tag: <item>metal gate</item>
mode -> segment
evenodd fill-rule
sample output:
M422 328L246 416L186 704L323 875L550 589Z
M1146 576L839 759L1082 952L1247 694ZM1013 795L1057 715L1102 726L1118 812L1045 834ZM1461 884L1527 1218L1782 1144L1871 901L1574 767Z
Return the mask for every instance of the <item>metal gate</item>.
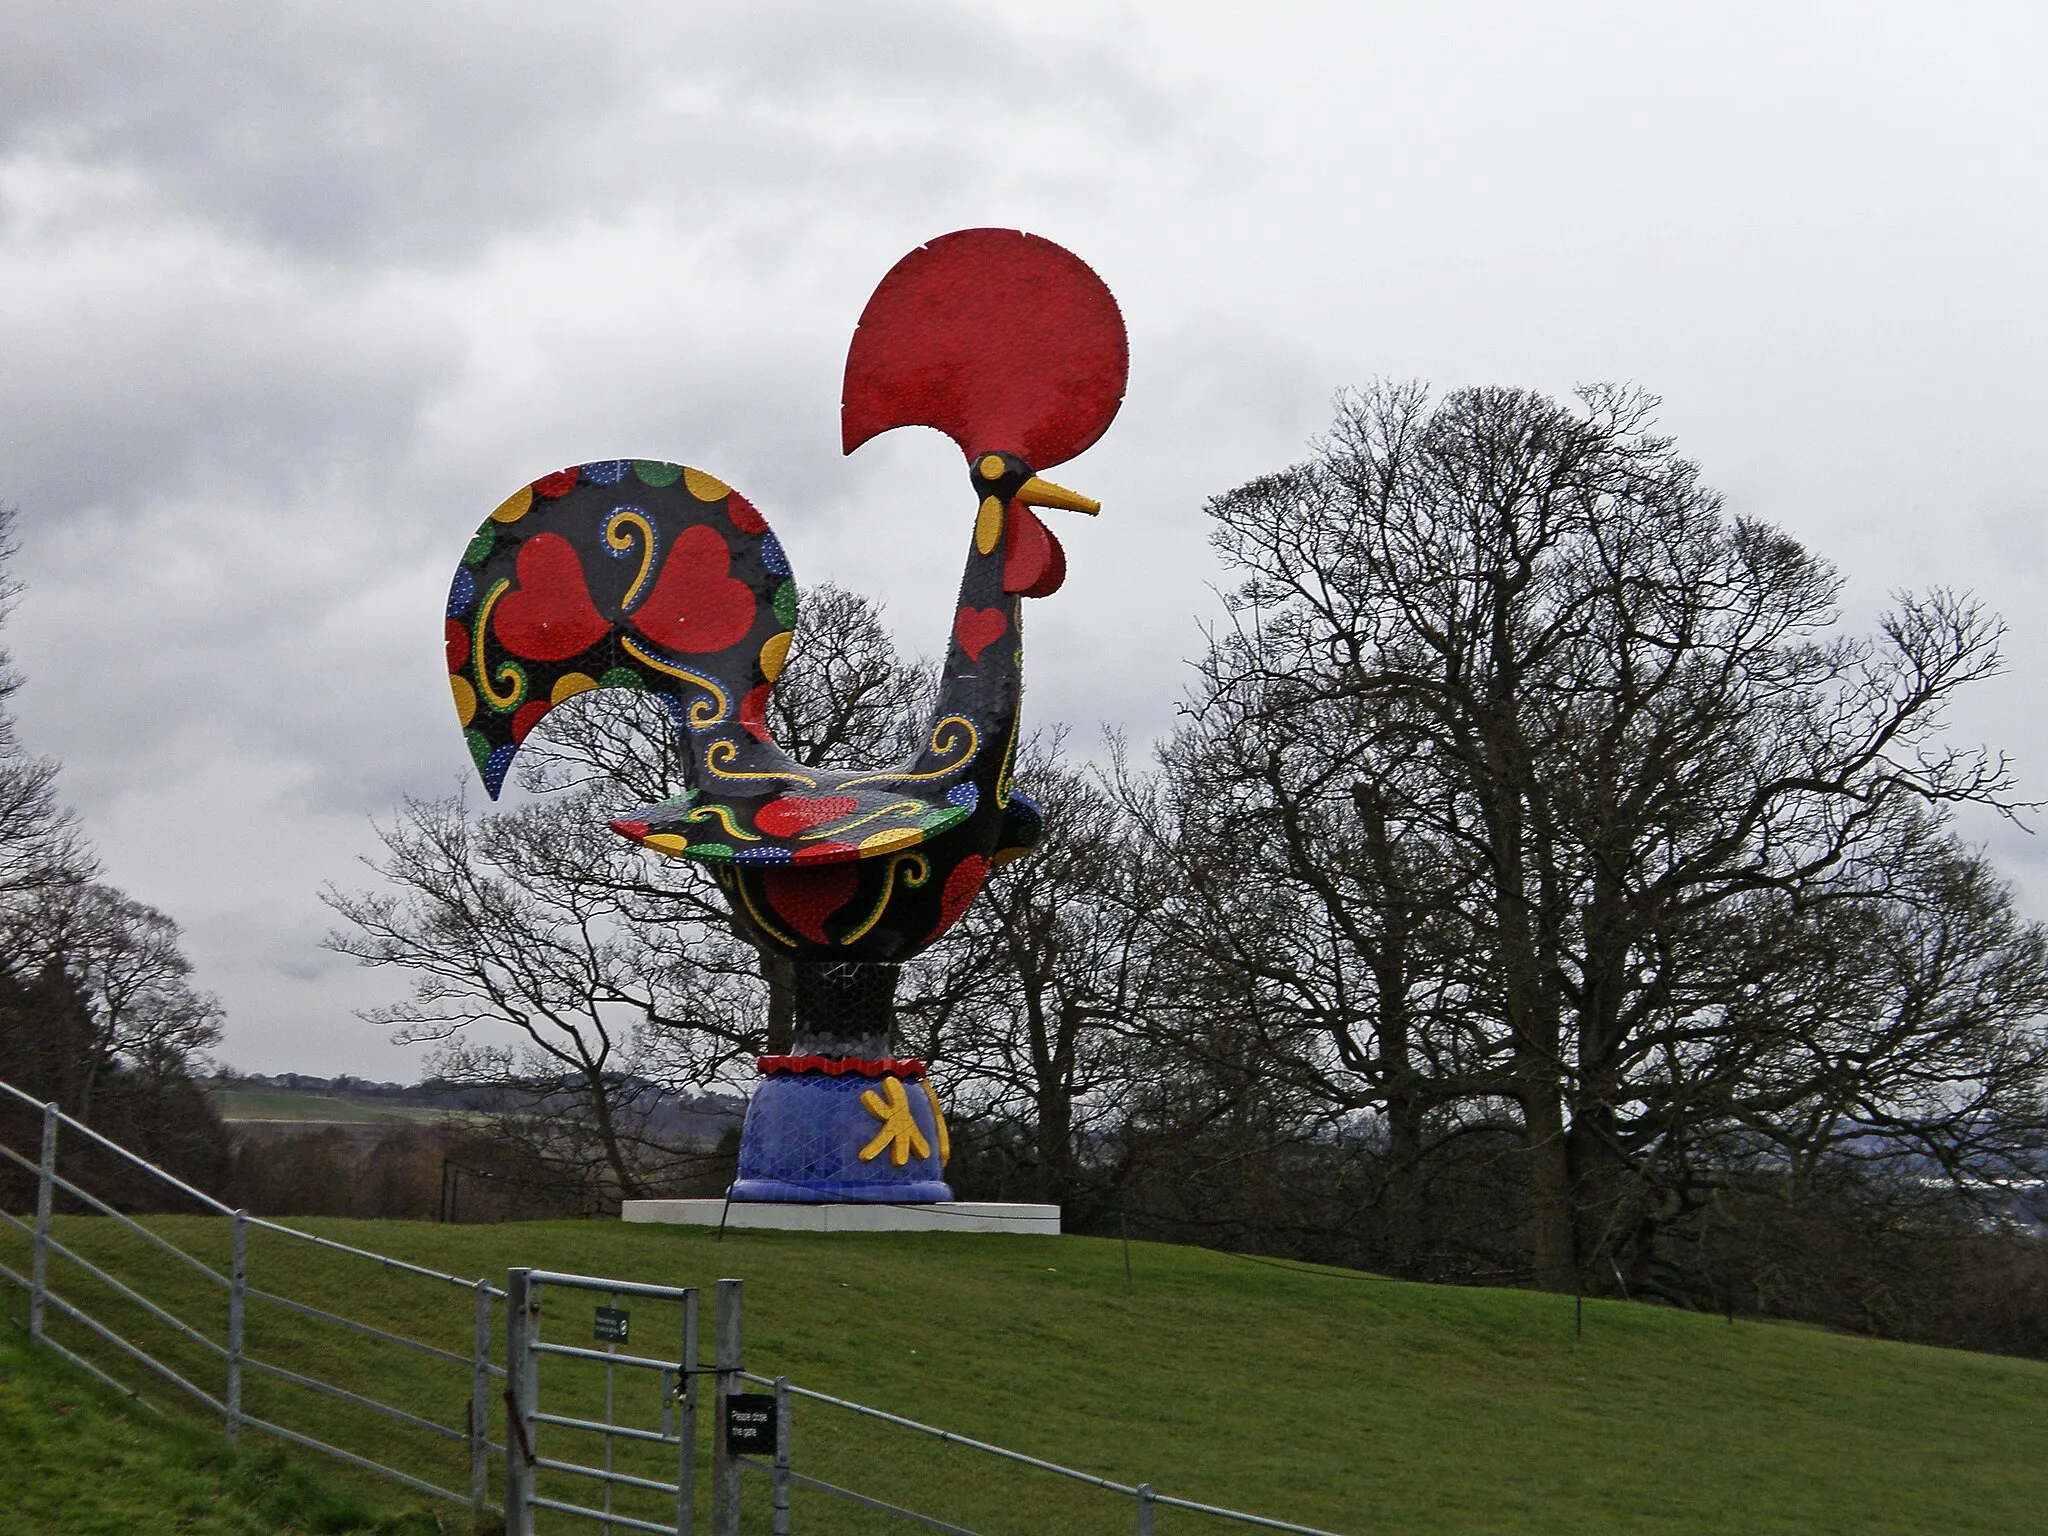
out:
M515 1267L507 1276L507 1536L532 1536L536 1510L550 1510L594 1521L607 1533L619 1529L688 1535L693 1528L697 1392L698 1290ZM678 1313L673 1357L634 1352L629 1300L673 1305ZM544 1494L536 1487L544 1472L598 1483L597 1505ZM579 1297L602 1297L607 1304L592 1307L590 1346L564 1341ZM561 1411L589 1403L596 1393L587 1377L601 1368L601 1403L580 1412ZM552 1380L542 1379L545 1360L562 1362ZM581 1365L586 1381L563 1379L562 1371ZM555 1339L544 1337L544 1319L559 1318ZM565 1439L567 1447L551 1455L542 1454L544 1431L550 1449ZM628 1372L627 1402L621 1403L620 1371ZM651 1475L659 1464L674 1468L672 1477Z

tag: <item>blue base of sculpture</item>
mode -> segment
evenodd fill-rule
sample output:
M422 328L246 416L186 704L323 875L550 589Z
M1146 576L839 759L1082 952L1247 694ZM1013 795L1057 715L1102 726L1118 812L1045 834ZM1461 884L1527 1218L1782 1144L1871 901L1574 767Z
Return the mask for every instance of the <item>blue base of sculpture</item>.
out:
M862 1095L872 1093L888 1107L887 1083L897 1079L803 1073L770 1075L762 1081L749 1106L742 1133L737 1177L728 1198L744 1202L921 1204L952 1201L954 1197L942 1174L936 1118L921 1080L902 1082L903 1105L926 1150L920 1156L914 1142L882 1145L869 1159L860 1157L889 1124L869 1108ZM897 1145L905 1145L908 1155L901 1167L893 1160Z

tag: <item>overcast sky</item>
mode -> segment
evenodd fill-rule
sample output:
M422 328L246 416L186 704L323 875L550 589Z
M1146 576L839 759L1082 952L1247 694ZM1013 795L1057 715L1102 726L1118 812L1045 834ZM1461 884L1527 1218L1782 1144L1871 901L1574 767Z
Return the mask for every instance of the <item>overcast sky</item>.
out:
M2009 748L2028 794L2048 800L2048 88L2048 13L2037 5L1445 3L630 3L68 4L0 2L0 497L21 509L27 594L6 639L30 680L18 703L26 742L54 756L116 883L183 922L201 978L230 1008L224 1059L252 1069L410 1077L417 1061L352 1015L403 986L323 951L323 883L361 884L373 817L470 772L440 666L444 588L471 528L513 488L563 464L628 455L689 461L741 487L776 525L803 583L829 578L884 600L900 641L930 653L943 643L971 511L956 452L934 433L900 432L840 459L835 418L845 343L866 296L893 260L934 234L975 224L1029 228L1082 254L1117 292L1131 329L1131 393L1109 436L1058 476L1106 503L1098 522L1060 524L1073 575L1034 615L1030 715L1150 738L1168 724L1213 598L1203 499L1301 457L1339 387L1378 376L1544 388L1623 379L1662 396L1661 421L1738 511L1774 520L1840 564L1859 625L1897 588L1947 583L1980 591L2010 621L2009 672L1956 714L1957 734ZM2038 915L2048 915L2048 840L1975 822Z

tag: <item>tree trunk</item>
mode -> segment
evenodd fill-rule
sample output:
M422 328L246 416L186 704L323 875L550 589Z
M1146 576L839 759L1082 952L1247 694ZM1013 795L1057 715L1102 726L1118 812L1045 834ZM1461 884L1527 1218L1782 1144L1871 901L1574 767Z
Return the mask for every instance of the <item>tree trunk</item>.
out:
M1579 1285L1575 1224L1573 1219L1570 1151L1565 1130L1561 1098L1553 1083L1534 1084L1522 1097L1529 1241L1533 1259L1534 1283L1539 1289L1562 1293L1575 1292Z
M1412 1276L1417 1273L1422 1243L1421 1164L1424 1114L1421 1097L1411 1089L1397 1084L1387 1092L1388 1151L1383 1208L1390 1267L1395 1273Z
M639 1182L627 1164L613 1115L608 1086L601 1073L587 1075L586 1080L592 1099L598 1134L607 1164L616 1178L622 1199L638 1199L642 1192Z
M1074 1182L1072 1135L1072 1107L1070 1099L1058 1084L1041 1083L1036 1098L1040 1198L1050 1203L1061 1204L1071 1194Z

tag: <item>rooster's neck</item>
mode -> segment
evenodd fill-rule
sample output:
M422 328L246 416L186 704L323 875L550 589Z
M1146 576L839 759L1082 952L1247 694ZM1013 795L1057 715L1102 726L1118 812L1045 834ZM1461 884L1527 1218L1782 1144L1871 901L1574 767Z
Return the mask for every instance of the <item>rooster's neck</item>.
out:
M978 750L965 778L975 783L985 804L995 795L1021 705L1022 681L1021 596L1004 590L1005 555L1004 520L1000 506L994 514L981 516L969 546L931 726L916 768L924 771L959 756L944 747L946 722L957 718L969 721L979 737Z

